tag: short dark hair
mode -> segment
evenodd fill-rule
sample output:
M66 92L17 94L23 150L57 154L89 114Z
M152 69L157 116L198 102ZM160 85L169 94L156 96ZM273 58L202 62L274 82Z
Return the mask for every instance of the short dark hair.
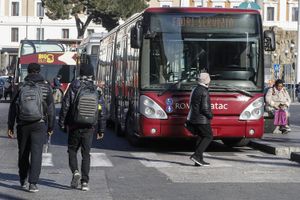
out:
M275 82L275 86L279 86L277 85L282 84L284 83L283 80L279 79L278 78Z
M40 71L40 65L37 63L31 63L29 64L27 69L28 73L39 73Z

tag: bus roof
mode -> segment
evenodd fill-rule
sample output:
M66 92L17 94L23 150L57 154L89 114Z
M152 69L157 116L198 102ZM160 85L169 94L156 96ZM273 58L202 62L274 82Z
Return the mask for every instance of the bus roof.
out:
M168 8L162 7L150 7L152 8L148 8L143 12L148 13L244 13L255 14L259 14L261 13L257 10L251 9L247 9L229 8L216 8L198 7L166 7Z
M86 45L84 44L91 43L99 43L101 38L105 36L103 35L107 34L102 32L100 33L93 33L86 37L87 38L82 39L82 40L79 46Z

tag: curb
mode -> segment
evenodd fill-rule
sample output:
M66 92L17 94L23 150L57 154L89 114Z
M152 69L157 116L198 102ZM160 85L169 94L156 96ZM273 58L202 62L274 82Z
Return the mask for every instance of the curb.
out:
M300 152L292 152L291 154L291 158L289 158L293 161L300 163Z
M249 144L249 146L255 149L257 149L261 151L275 155L281 156L285 156L292 157L292 153L294 157L294 158L300 160L300 147L290 146L282 146L272 143L261 140L251 140ZM299 154L299 155L295 155L295 154ZM298 152L299 152L299 153L295 153ZM295 161L297 160L292 160Z

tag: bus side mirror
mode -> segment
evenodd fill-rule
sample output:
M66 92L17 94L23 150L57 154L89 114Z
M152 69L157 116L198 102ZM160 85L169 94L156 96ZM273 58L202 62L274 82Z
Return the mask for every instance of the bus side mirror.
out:
M137 22L135 26L131 28L131 30L130 43L132 48L136 48L137 49L141 47L142 33L142 29L140 23L141 22Z
M275 34L273 30L265 30L264 33L264 47L265 51L274 51L276 49Z

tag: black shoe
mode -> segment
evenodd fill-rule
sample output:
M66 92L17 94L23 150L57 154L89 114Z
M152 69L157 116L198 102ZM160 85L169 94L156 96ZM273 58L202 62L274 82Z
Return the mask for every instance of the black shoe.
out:
M210 164L204 161L202 161L204 160L196 157L197 156L192 155L190 158L191 160L195 162L195 166L209 166Z
M200 165L195 162L194 165L194 166L198 167L202 165Z
M75 173L74 171L71 183L71 188L77 188L79 184L79 182L81 178L81 176L78 170L75 170Z
M36 184L30 184L29 187L29 192L30 192L34 193L39 191L38 186L37 188Z
M26 180L20 180L20 184L23 189L26 189L27 185L27 184Z
M202 166L210 166L210 163L208 163L202 160L201 162Z

